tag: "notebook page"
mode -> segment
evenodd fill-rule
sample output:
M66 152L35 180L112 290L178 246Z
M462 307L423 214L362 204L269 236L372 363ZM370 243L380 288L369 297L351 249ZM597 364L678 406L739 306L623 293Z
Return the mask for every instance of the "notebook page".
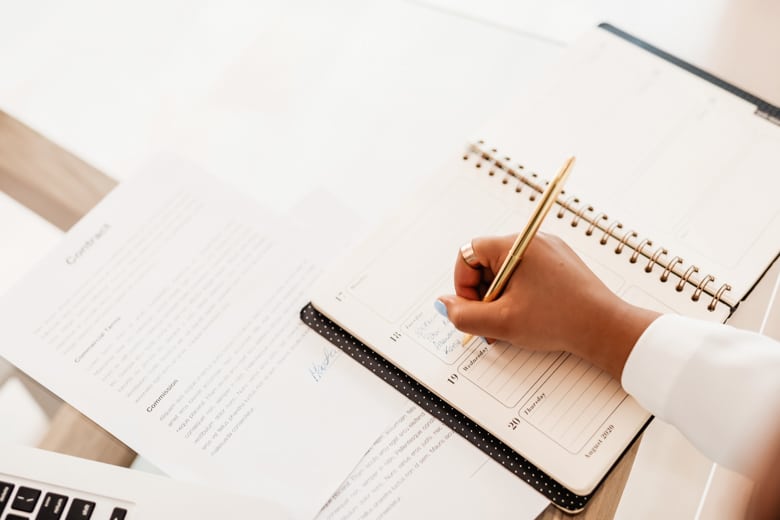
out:
M62 243L0 302L2 355L172 476L216 484L241 493L260 496L281 504L294 518L312 518L386 426L405 405L406 401L299 321L298 311L306 302L305 290L320 272L319 264L294 246L317 241L278 236L288 226L208 177L176 164L155 164L155 168L120 185L68 233Z
M460 156L434 176L383 226L318 283L311 300L318 309L570 489L581 494L590 492L649 416L610 377L569 354L531 352L500 342L490 346L480 339L462 347L461 334L432 308L435 297L452 292L452 268L460 245L475 236L516 232L527 220L536 203L530 202L528 188L477 167L474 155L464 161ZM599 246L598 238L573 232L568 220L552 218L543 225L544 230L564 236L607 285L625 299L665 312L678 312L719 321L725 318L725 305L714 314L662 283L645 285L643 267Z
M628 243L635 245L643 238L648 238L674 255L700 268L692 279L701 281L706 273L714 275L710 289L727 282L733 288L723 296L732 305L743 297L780 250L780 208L776 200L780 182L776 166L777 151L780 147L780 126L754 114L754 105L604 30L596 29L569 48L560 62L528 92L499 114L485 127L479 137L506 154L522 160L527 168L549 178L569 154L578 156L576 171L567 185L567 192L578 196L582 206L593 205L594 213L605 212L611 221L618 220L639 235Z

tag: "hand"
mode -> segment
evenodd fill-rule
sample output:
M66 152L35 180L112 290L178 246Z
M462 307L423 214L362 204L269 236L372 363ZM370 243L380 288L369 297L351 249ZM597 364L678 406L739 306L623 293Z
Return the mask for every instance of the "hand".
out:
M443 296L438 299L446 306L448 317L459 330L475 335L507 341L520 347L549 351L569 351L604 369L619 381L626 360L637 339L659 314L627 304L611 292L564 242L555 236L538 233L500 297L492 302L480 302L481 298L514 242L515 236L477 238L471 242L481 268L476 269L467 265L459 253L456 261L454 273L456 295Z

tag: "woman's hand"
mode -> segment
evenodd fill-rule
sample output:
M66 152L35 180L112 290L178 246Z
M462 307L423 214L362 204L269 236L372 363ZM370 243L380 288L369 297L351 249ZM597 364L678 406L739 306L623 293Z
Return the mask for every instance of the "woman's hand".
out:
M626 360L637 339L658 314L626 303L611 292L564 242L555 236L539 233L533 240L502 294L494 302L481 302L482 297L515 240L515 236L476 238L471 243L481 267L475 268L468 265L459 253L456 260L454 276L456 294L438 298L446 307L448 316L457 329L467 333L506 341L524 348L552 351L565 350L573 353L604 369L619 381Z

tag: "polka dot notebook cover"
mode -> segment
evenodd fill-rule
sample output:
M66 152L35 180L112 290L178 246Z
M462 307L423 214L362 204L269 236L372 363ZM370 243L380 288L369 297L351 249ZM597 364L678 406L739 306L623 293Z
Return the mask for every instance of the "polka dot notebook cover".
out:
M421 385L320 313L309 304L301 312L301 320L322 336L454 431L541 493L558 507L568 512L577 512L583 510L594 493L579 495L573 493L562 486L495 437Z

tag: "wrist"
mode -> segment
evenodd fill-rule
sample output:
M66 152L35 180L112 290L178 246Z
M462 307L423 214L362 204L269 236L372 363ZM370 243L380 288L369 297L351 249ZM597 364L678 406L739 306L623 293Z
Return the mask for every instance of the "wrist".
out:
M608 373L619 382L622 376L623 369L630 354L638 340L647 328L660 314L654 311L634 306L614 296L614 301L609 302L602 308L599 319L593 320L589 327L589 334L581 345L580 352L575 352L580 356Z

